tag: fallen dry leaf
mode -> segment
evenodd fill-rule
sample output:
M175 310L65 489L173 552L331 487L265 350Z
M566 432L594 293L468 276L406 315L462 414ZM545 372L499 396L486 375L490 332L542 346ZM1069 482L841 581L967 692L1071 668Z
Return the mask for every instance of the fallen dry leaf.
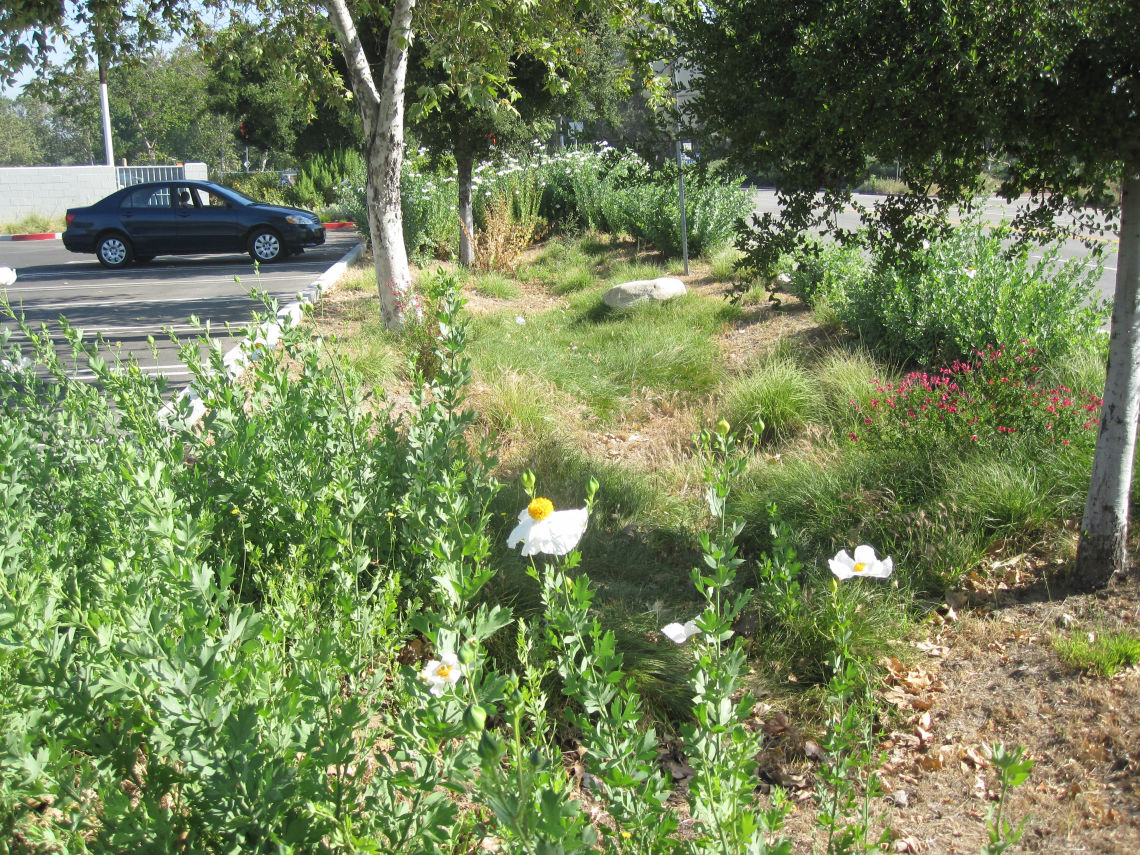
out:
M926 771L937 771L944 768L944 761L941 753L933 753L935 754L923 755L918 758L919 765Z

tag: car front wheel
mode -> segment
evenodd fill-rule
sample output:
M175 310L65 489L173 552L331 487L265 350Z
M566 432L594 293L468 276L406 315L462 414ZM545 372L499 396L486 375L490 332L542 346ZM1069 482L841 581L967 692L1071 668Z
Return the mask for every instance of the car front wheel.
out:
M107 268L118 269L126 266L132 259L132 248L128 239L122 235L113 233L100 237L96 247L96 252L99 262Z
M283 256L284 248L278 235L270 229L259 229L250 236L249 245L249 253L255 262L266 263L272 262Z

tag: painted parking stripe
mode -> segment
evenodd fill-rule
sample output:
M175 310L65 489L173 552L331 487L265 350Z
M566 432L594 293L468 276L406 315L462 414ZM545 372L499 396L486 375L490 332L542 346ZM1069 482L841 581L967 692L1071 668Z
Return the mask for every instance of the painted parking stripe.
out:
M80 300L60 302L44 303L37 302L25 304L24 309L33 308L40 310L72 309L79 308L103 308L117 306L161 306L173 303L181 304L202 303L216 303L220 300L245 300L251 303L260 304L260 302L245 294L234 294L221 297L215 295L200 297L176 297L166 300L144 299L96 300Z
M171 278L126 278L109 281L93 273L79 273L68 272L64 274L69 281L60 286L43 286L42 291L57 287L89 287L71 283L89 277L93 280L92 284L103 286L121 285L128 287L144 287L156 285L170 284ZM190 282L205 284L220 281L232 282L235 278L248 279L239 273L229 273L225 271L203 271L189 278ZM298 273L294 275L261 276L259 281L264 283L298 281L311 281L311 273ZM17 282L25 281L50 280L59 278L59 272L20 273L17 268ZM9 287L9 291L19 289L19 285Z
M113 335L140 334L148 334L165 340L167 331L177 334L183 334L204 332L203 328L188 324L171 324L158 329L151 325L141 326L91 326L79 324L72 327L83 331L85 335L101 335L105 337ZM61 329L48 327L47 335L54 341L60 341L65 340ZM10 340L28 340L28 336L20 329L11 329L10 334ZM37 335L41 335L42 331L37 327L32 330Z

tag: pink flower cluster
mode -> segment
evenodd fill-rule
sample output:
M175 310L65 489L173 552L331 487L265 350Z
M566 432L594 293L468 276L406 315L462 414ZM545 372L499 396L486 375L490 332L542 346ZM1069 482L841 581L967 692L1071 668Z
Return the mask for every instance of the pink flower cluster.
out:
M1038 351L1024 342L1011 353L1004 347L992 347L976 352L973 362L956 361L933 372L911 371L898 384L873 379L874 395L863 412L864 436L849 432L849 440L871 439L871 431L882 441L905 432L919 431L963 437L976 444L980 437L1006 436L1025 431L1038 432L1046 441L1069 445L1074 432L1096 429L1103 399L1091 393L1066 387L1044 388L1032 381L1041 368L1036 362ZM857 410L861 407L854 399L850 400Z

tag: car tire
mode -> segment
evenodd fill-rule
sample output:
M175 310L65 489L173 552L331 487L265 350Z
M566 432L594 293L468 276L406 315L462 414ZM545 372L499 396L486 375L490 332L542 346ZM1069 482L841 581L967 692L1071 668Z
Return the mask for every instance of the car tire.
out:
M103 266L112 269L120 269L128 265L133 260L133 250L129 239L120 233L108 233L99 238L96 245L96 254L99 261Z
M270 228L259 228L250 235L248 246L248 253L254 261L261 263L271 263L285 256L286 251L278 234Z

